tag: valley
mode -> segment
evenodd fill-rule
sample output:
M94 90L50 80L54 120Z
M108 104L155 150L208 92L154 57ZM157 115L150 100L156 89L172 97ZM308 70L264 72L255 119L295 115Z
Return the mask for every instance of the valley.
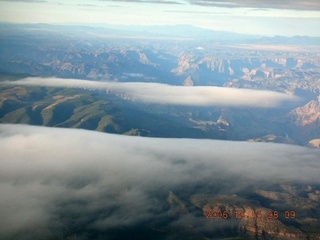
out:
M0 238L9 239L107 239L127 239L133 236L137 239L253 239L257 240L320 239L320 184L318 176L319 168L320 126L320 43L318 37L265 37L207 30L187 25L170 26L165 32L163 27L133 27L129 30L118 26L72 26L41 24L22 24L0 23L0 184L1 190L0 215L5 221L0 226Z
M0 77L1 81L26 77L45 77L74 78L94 81L163 83L178 86L215 86L245 89L269 90L299 97L299 102L282 105L279 109L233 108L220 106L196 108L186 106L182 107L174 106L168 108L160 105L149 105L126 101L126 95L116 94L100 91L92 92L84 91L78 96L76 91L48 88L32 88L28 87L12 88L2 85L0 121L4 123L25 123L38 125L82 128L113 133L160 137L182 137L236 140L264 141L266 136L274 134L274 141L302 145L306 145L320 136L319 118L320 62L320 49L315 46L252 45L242 43L250 40L241 40L238 45L222 44L215 42L192 40L171 40L129 39L121 38L117 39L93 36L94 28L79 28L78 32L73 30L72 34L58 32L54 27L34 29L26 26L13 34L14 26L3 25L4 30L0 40ZM139 117L138 121L129 116ZM59 117L61 111L65 114Z

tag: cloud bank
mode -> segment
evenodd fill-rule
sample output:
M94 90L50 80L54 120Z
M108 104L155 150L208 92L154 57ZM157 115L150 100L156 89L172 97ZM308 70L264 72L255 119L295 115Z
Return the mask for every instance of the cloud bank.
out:
M133 0L135 1L127 0L99 0L102 1L121 2L126 2L133 3L131 2L138 3L146 3L163 4L181 4L180 2L174 1L158 0Z
M249 0L251 1L243 0L230 0L226 1L216 0L190 0L188 1L190 4L210 7L210 6L215 7L240 8L238 7L247 8L259 8L282 9L305 10L316 11L320 11L320 5L318 0L310 0L298 1L286 0L282 1L272 0L262 0L264 1L258 0Z
M272 9L286 9L301 10L320 11L320 5L318 0L309 0L299 1L285 0L281 1L273 0L249 0L251 1L245 0L230 0L226 1L216 0L186 0L185 3L186 4L196 5L210 7L215 7L238 8L254 8L263 9L267 8ZM122 2L148 3L174 4L182 4L182 1L166 1L160 0L162 1L156 0L155 1L149 0L135 0L131 1L127 0L101 0L99 1Z
M75 129L61 129L19 125L1 125L0 126L0 216L2 220L0 226L0 238L34 239L63 238L76 232L81 239L99 239L99 235L93 235L97 232L104 234L102 239L107 239L118 229L124 229L141 224L150 225L162 218L167 210L163 207L169 191L178 192L188 195L205 193L214 195L243 193L247 189L263 183L270 183L278 181L294 181L298 183L311 183L320 184L319 179L320 163L318 150L290 145L189 139L165 139L134 137L108 134ZM189 214L174 224L193 224L204 228L213 229L212 225L205 222L202 216L194 216Z
M39 3L37 2L44 3L48 1L45 0L0 0L1 3L1 1L8 2L19 2L34 3Z
M273 108L284 104L288 102L297 101L296 97L281 93L269 91L255 90L205 86L188 87L180 86L175 86L157 83L129 82L122 83L116 82L100 82L72 79L48 78L27 78L17 81L5 81L0 84L6 84L32 86L61 87L72 88L80 88L104 90L113 92L125 95L124 98L134 101L146 103L175 105L198 106L217 106L246 107Z

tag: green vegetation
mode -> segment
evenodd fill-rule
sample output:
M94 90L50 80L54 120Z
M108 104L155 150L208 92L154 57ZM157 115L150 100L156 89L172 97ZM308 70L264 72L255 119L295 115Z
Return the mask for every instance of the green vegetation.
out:
M218 136L214 129L207 131L203 131L189 124L184 118L168 116L163 116L149 109L127 101L117 97L112 94L107 94L96 91L90 91L79 89L67 89L48 87L16 87L1 85L0 108L0 121L4 123L22 123L26 124L68 128L80 128L104 132L138 136L176 137L215 138ZM185 122L182 125L180 121Z

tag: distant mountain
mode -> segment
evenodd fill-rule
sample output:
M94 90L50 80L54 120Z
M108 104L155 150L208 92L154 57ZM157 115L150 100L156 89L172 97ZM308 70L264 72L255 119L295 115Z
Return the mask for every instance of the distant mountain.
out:
M72 34L79 33L93 35L120 37L134 37L145 38L164 39L197 40L215 39L216 40L229 40L231 41L258 38L251 35L246 35L229 32L217 31L196 27L189 25L160 26L138 26L104 25L105 26L97 25L64 25L38 24L22 24L0 23L0 29L4 35L8 31L41 31Z
M21 24L3 23L0 23L1 36L11 31L41 31L61 33L93 35L103 37L135 38L158 39L186 40L201 41L213 41L219 43L265 44L288 45L300 45L304 46L309 45L320 46L320 37L297 36L289 37L280 36L268 37L256 35L242 34L224 31L219 31L197 27L190 25L176 25L154 26L121 25L103 25L99 24L77 25L68 25L38 24Z
M281 36L275 36L273 37L262 37L258 39L252 41L253 44L269 44L286 45L290 45L309 46L320 46L320 38L318 37L298 36L287 37Z
M193 40L219 40L238 41L250 39L256 39L260 36L245 34L240 34L232 32L222 31L218 31L197 27L190 25L177 25L155 26L126 26L110 25L106 25L107 28L116 29L120 29L126 31L135 31L138 33L142 33L146 35L163 37L182 38Z

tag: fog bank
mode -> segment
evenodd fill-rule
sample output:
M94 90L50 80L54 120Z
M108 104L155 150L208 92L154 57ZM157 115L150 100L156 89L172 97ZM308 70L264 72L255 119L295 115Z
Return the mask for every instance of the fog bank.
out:
M38 230L44 238L53 236L69 227L74 229L85 226L88 231L98 231L131 226L161 218L163 213L161 209L163 203L160 196L166 195L171 191L175 192L180 191L190 195L195 194L236 194L242 192L255 185L285 180L300 183L306 182L320 184L319 173L320 169L319 150L282 144L237 142L214 140L178 139L163 139L123 136L76 129L61 129L20 125L0 124L0 217L3 221L0 225L0 237L7 238ZM200 224L202 220L189 215L185 218L192 218L194 222Z
M82 88L94 90L105 90L124 95L126 99L139 102L157 104L179 105L192 106L219 106L248 107L271 108L279 106L287 102L298 101L297 97L291 96L286 94L270 91L231 88L223 87L201 86L190 87L180 86L175 86L157 83L133 82L101 82L73 79L47 78L35 78L31 77L16 81L5 81L0 84L5 84L31 86L61 87L72 88Z

